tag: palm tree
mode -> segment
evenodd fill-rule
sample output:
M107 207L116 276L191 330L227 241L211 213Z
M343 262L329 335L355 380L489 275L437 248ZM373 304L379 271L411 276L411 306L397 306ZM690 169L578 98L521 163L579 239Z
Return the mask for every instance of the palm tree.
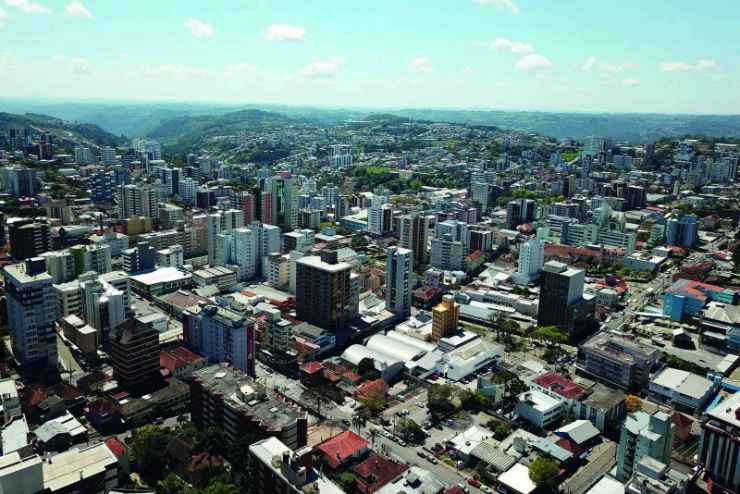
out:
M374 427L369 430L369 434L372 446L374 447L377 436L378 436L379 432L377 428Z

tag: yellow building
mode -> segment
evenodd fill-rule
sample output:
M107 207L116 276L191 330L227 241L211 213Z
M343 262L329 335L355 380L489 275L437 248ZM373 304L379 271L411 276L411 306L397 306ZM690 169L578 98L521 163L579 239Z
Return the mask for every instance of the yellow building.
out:
M456 332L458 328L459 304L455 303L453 295L445 295L441 303L434 307L432 311L433 320L432 329L432 341L437 341Z

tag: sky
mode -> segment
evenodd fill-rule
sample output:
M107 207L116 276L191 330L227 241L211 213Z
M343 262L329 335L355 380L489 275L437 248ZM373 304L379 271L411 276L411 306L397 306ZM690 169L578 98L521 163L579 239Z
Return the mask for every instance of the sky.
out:
M740 114L740 0L725 0L399 0L0 0L0 97L88 100L177 101L243 104L254 103L367 108L455 108L597 112L639 112Z

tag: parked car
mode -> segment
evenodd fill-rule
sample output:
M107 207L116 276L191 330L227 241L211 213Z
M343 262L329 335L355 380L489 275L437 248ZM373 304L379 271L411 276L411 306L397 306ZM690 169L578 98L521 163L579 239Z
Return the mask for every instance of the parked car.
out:
M468 484L474 487L479 488L481 485L480 481L479 481L475 479L469 479L468 482Z

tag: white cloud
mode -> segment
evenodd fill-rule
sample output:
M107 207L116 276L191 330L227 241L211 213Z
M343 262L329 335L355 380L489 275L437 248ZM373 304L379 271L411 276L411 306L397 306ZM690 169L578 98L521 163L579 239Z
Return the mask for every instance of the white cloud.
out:
M507 10L514 14L520 13L520 9L516 3L512 0L473 0L473 3L481 5L492 5L500 9Z
M245 63L237 63L226 66L224 70L224 76L227 78L241 77L242 76L253 77L262 75L262 70L258 67L251 64Z
M428 72L432 70L431 59L425 56L421 56L412 60L410 65L413 70L419 72Z
M718 65L714 59L700 59L694 64L683 61L661 62L659 64L659 70L662 72L685 72L709 70L718 68Z
M615 74L621 72L629 66L625 65L620 65L607 63L600 61L596 56L590 56L584 62L581 66L581 70L586 71L596 70L602 73L607 74Z
M208 38L214 35L214 29L212 24L206 22L196 18L189 18L183 23L184 27L190 30L191 34L197 38Z
M333 58L325 60L317 60L303 67L298 71L298 75L302 77L314 79L324 79L333 77L336 75L343 60L339 58Z
M92 67L86 59L78 57L74 57L69 59L69 63L74 73L80 75L89 75L92 71Z
M489 44L490 48L499 51L508 51L515 54L522 54L534 52L534 47L530 44L519 41L515 41L504 37L497 37L494 41Z
M65 10L68 15L74 17L89 19L93 19L93 16L89 9L79 1L74 1L66 5Z
M469 75L474 73L474 71L472 67L470 66L466 66L462 69L462 73L466 75Z
M0 27L4 27L3 26L8 17L6 12L1 8L0 9Z
M191 66L182 65L164 64L166 65L144 66L140 67L140 71L143 75L155 77L192 77L201 78L210 75L210 71L204 68Z
M264 38L269 41L304 41L306 32L306 29L302 26L287 24L272 24L265 29L263 33Z
M640 85L640 81L638 79L634 78L626 78L621 81L621 85L628 87L635 87Z
M6 5L13 7L25 13L34 14L47 14L52 13L50 9L44 5L30 0L5 0Z
M534 70L547 68L552 67L552 63L549 59L542 55L537 53L533 53L525 56L518 61L517 60L516 66L521 69L526 70Z

